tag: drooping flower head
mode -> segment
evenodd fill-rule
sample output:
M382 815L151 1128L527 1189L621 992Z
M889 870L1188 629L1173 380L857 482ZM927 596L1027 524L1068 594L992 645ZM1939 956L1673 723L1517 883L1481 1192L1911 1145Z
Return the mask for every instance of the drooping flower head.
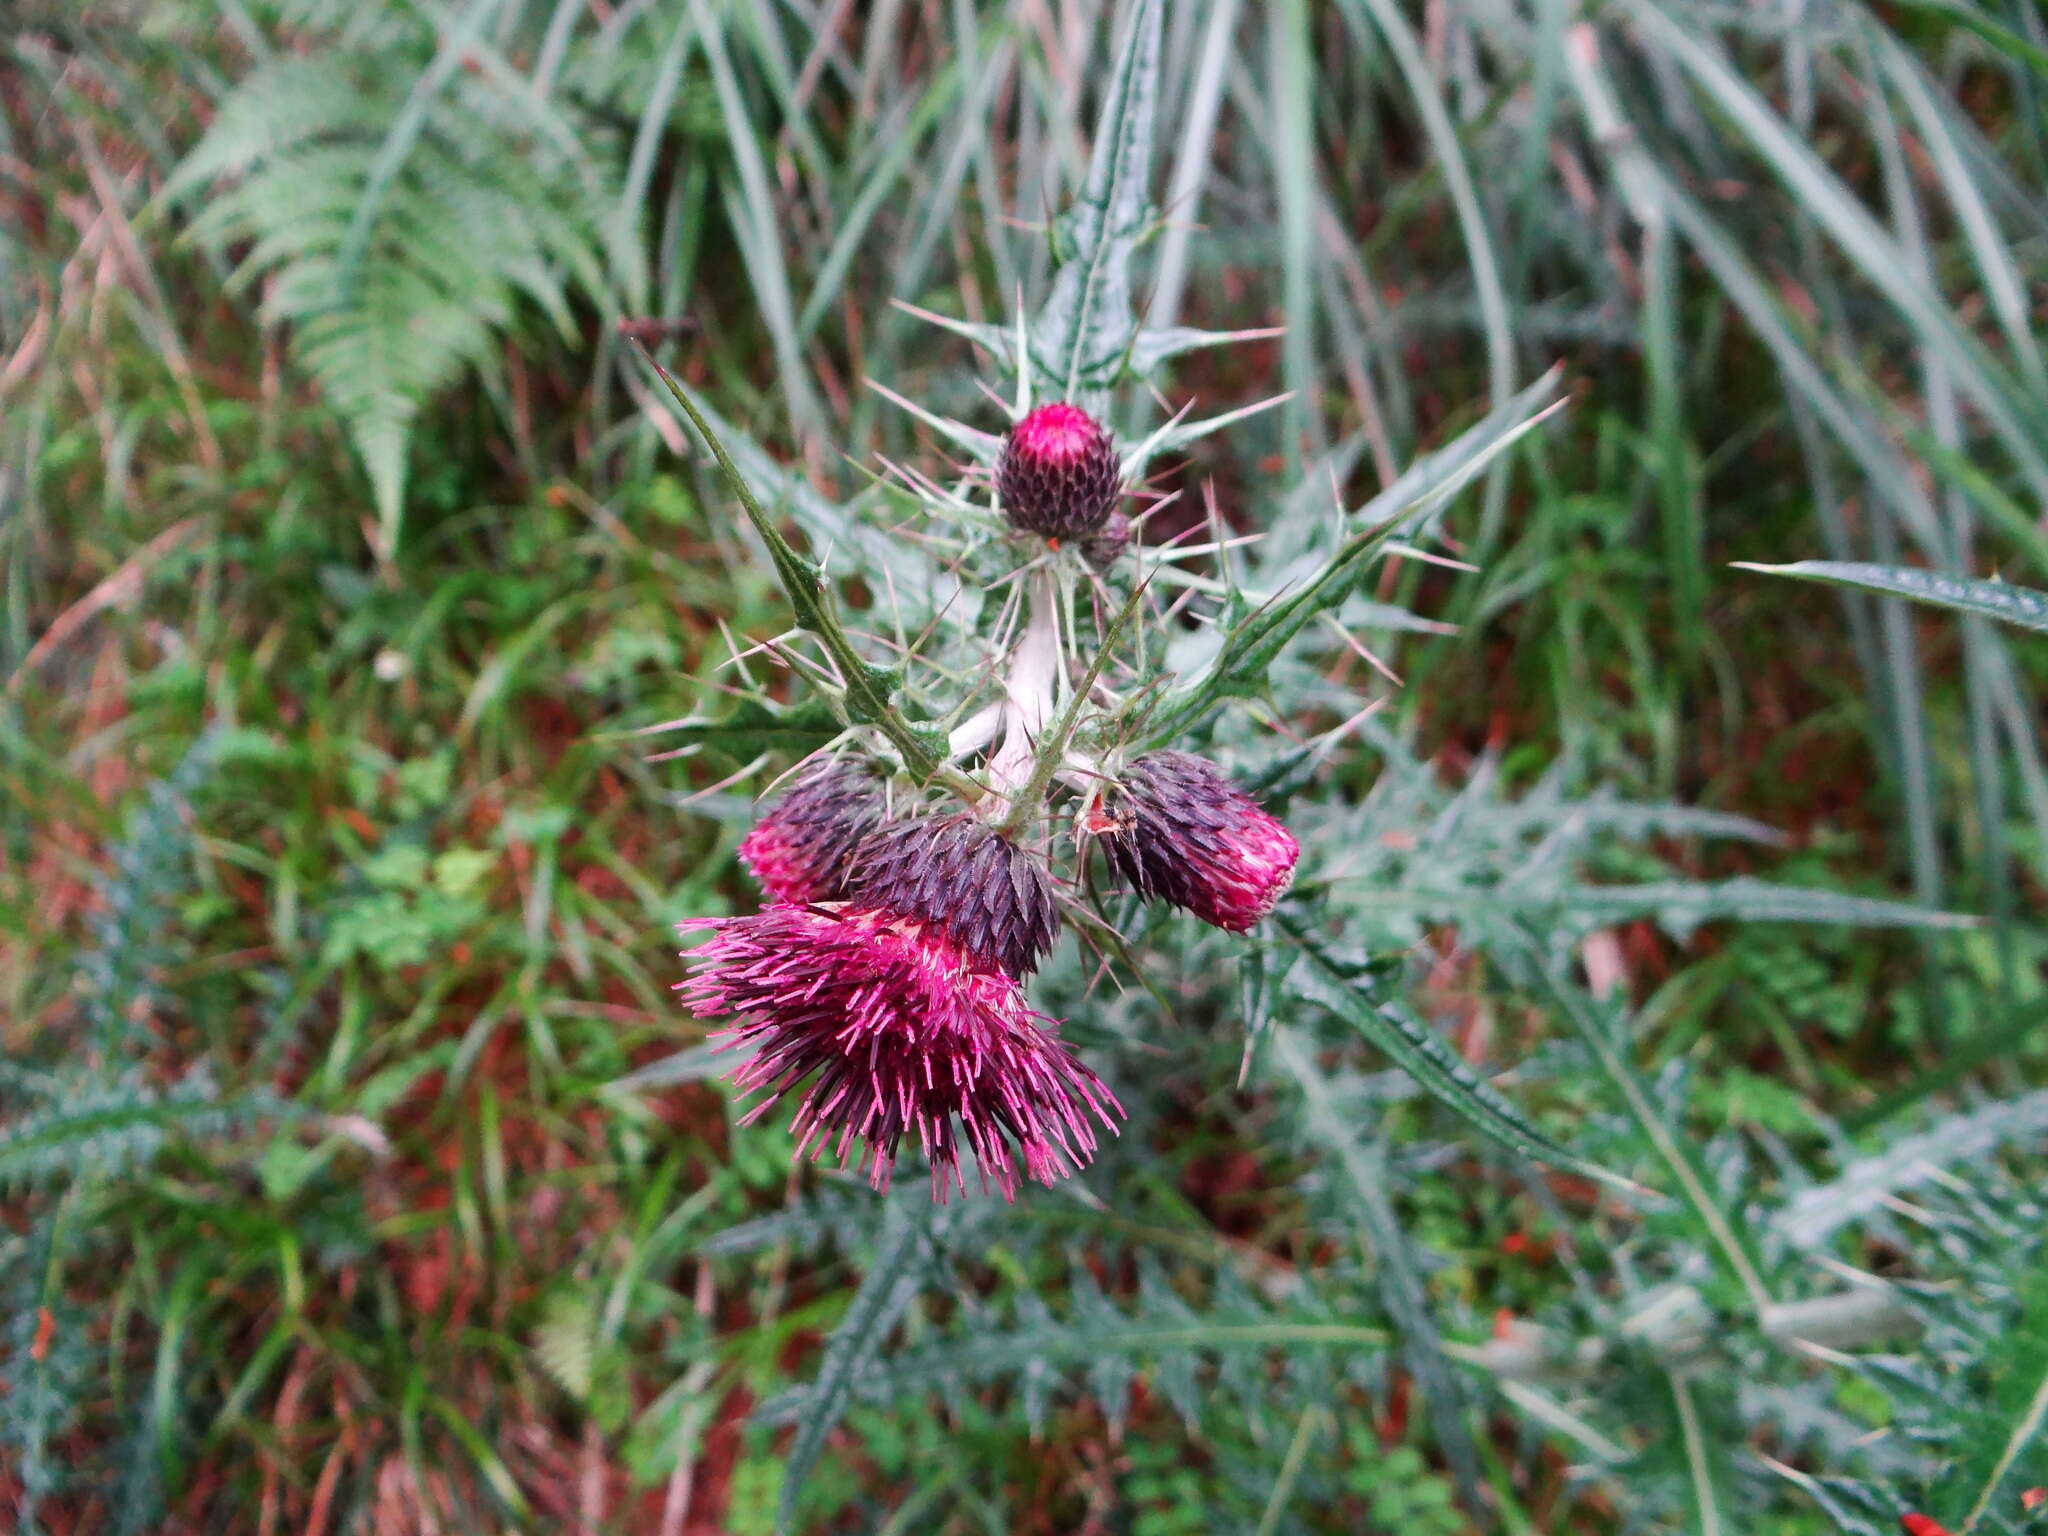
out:
M695 972L679 989L694 1012L740 1020L723 1038L756 1051L731 1076L741 1090L766 1094L745 1116L749 1123L810 1079L794 1121L800 1155L833 1152L845 1167L856 1155L875 1189L886 1189L904 1138L914 1133L929 1163L935 1200L967 1185L959 1164L961 1135L974 1152L984 1190L992 1183L1010 1200L1022 1178L1050 1184L1090 1162L1096 1147L1095 1120L1111 1130L1121 1109L1110 1090L1059 1041L1054 1023L1029 1009L1015 981L920 920L871 908L835 905L776 906L751 916L684 924L713 931L711 940L686 955Z
M1005 517L1016 527L1048 539L1081 540L1101 529L1114 510L1121 491L1118 460L1110 433L1083 409L1067 403L1051 403L1028 412L1008 432L996 469L996 484Z
M1206 922L1231 931L1246 932L1268 913L1291 883L1299 848L1293 836L1213 763L1195 754L1162 750L1132 760L1112 787L1082 816L1082 830L1100 842L1115 873L1140 893L1189 911Z
M812 770L767 810L740 845L739 856L773 901L798 903L842 899L846 893L845 881L858 845L883 819L884 797L880 783L865 766L841 758Z
M986 823L963 817L926 816L906 819L884 827L861 844L846 886L854 902L911 918L948 939L980 963L1019 978L1029 974L1052 947L1060 923L1050 880L1042 863Z

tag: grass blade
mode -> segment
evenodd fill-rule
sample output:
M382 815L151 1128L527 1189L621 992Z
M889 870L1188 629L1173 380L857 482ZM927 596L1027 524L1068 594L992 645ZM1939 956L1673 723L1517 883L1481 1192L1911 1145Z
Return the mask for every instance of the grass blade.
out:
M1778 565L1735 561L1736 568L1870 591L1998 621L2040 632L2048 632L2048 594L1998 581L1959 578L1917 568L1888 566L1862 562L1803 561Z

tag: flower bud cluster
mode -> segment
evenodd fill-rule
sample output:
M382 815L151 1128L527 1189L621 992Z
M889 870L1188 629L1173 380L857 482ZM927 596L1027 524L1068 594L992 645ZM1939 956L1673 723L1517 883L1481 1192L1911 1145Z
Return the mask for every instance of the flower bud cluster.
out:
M730 1076L742 1091L760 1094L749 1121L795 1094L798 1153L857 1165L883 1190L908 1137L924 1152L935 1200L967 1188L962 1149L971 1150L980 1184L1013 1199L1022 1181L1052 1183L1084 1167L1123 1114L1114 1094L1025 999L1023 984L1054 948L1076 886L1055 876L1041 839L1026 837L1048 785L1040 755L1081 798L1076 841L1083 859L1099 843L1111 872L1127 887L1234 933L1249 930L1288 888L1298 852L1293 836L1213 763L1184 751L1156 751L1116 764L1045 748L1056 690L1073 684L1052 605L1035 599L1032 623L1010 651L997 741L984 733L986 791L976 801L941 808L892 789L885 767L853 753L809 767L760 817L739 848L769 903L757 913L683 924L711 937L685 954L691 973L678 989L694 1013L734 1021L720 1038L750 1052ZM1078 407L1051 404L1022 416L1005 441L994 473L999 504L1012 525L1055 548L1068 540L1098 569L1122 554L1129 538L1115 448L1109 433Z

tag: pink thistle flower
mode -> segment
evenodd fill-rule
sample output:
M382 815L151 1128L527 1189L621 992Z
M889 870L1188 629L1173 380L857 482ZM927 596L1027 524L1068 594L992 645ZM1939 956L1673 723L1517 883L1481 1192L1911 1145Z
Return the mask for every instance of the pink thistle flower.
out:
M1017 422L1008 433L996 469L996 484L1004 515L1014 526L1050 540L1085 538L1103 527L1121 494L1119 463L1108 431L1084 410L1065 402L1037 407Z
M739 846L739 857L773 901L797 903L844 898L846 874L858 845L883 818L883 795L880 785L864 766L839 759L809 772L765 813Z
M1034 970L1056 939L1060 923L1051 882L1042 861L1016 846L989 824L965 817L927 816L907 819L881 828L860 846L846 886L854 902L917 920L986 965L1020 978Z
M798 1157L832 1152L848 1167L859 1142L859 1164L877 1191L886 1189L904 1137L914 1132L930 1165L933 1199L967 1187L960 1165L960 1132L974 1152L984 1192L991 1182L1011 1200L1022 1178L1050 1185L1091 1162L1097 1144L1093 1120L1113 1132L1122 1108L1106 1086L1058 1039L1055 1022L1029 1009L1016 982L917 920L867 908L789 905L742 917L683 924L713 931L712 940L685 955L695 973L678 987L691 1009L707 1017L739 1016L740 1022L719 1038L756 1051L730 1075L740 1090L767 1095L744 1116L750 1124L809 1078L794 1121Z
M1291 883L1299 849L1294 836L1210 761L1188 752L1160 751L1138 758L1125 768L1118 783L1082 816L1082 831L1100 841L1116 874L1140 893L1189 911L1207 923L1242 933L1266 916Z

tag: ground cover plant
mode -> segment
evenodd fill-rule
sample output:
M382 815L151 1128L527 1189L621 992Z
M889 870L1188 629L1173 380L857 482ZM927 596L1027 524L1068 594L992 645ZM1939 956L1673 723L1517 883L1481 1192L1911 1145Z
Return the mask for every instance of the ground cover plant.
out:
M28 5L0 65L1 913L7 1059L0 1069L0 1493L17 1530L2026 1531L2048 1521L2048 1263L2043 1263L2039 667L2041 21L2027 8L1275 5L226 4Z

